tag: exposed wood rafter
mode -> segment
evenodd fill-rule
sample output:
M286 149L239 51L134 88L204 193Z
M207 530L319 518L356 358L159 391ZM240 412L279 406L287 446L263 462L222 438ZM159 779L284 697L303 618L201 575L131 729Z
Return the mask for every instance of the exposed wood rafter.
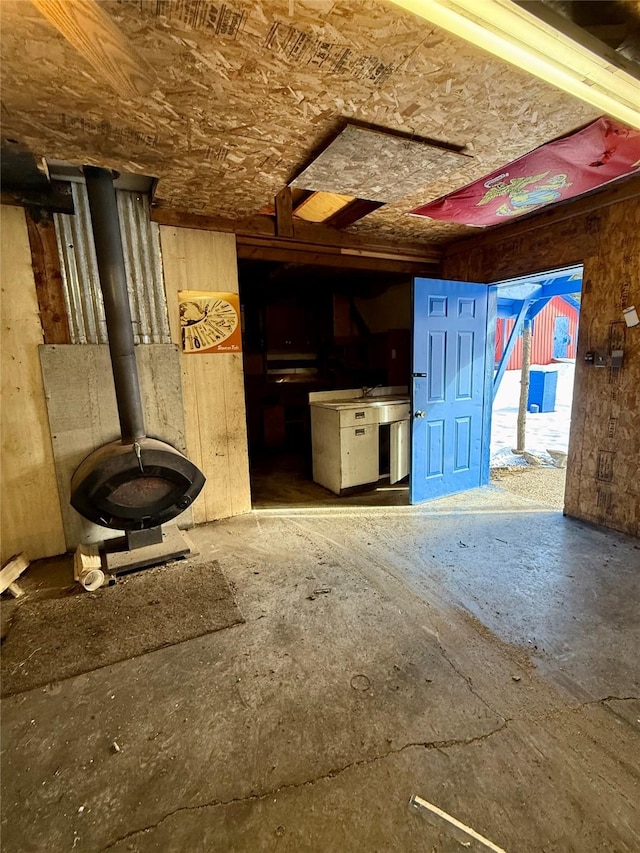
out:
M340 210L324 222L328 226L339 229L348 227L384 205L384 202L369 201L362 199L356 199L348 205Z
M279 236L293 238L293 216L292 195L290 187L285 187L276 195L275 200L276 232Z

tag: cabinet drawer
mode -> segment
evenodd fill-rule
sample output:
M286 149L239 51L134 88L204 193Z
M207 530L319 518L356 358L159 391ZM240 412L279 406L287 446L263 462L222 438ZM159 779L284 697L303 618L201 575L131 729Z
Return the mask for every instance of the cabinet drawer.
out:
M340 429L353 426L378 423L378 412L376 407L368 406L364 406L360 409L346 409L340 411Z
M379 466L379 429L377 423L368 425L348 427L340 430L341 482L341 489L377 481Z
M379 407L379 423L384 424L390 423L407 419L409 418L409 403L402 403Z

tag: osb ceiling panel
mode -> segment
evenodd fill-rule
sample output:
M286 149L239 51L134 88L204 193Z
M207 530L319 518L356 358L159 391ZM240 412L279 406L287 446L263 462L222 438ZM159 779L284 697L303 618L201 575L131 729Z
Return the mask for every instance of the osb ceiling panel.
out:
M292 186L302 189L347 194L365 200L387 202L396 201L423 189L435 179L463 166L464 158L462 154L408 138L352 125L348 125L313 161L303 172L292 181Z
M470 229L406 216L406 211L478 178L526 152L597 117L593 109L380 0L255 0L248 2L109 0L101 4L155 75L154 88L146 97L130 97L112 87L26 0L4 0L0 5L2 29L2 134L26 142L36 154L79 163L92 163L159 177L156 199L173 207L194 212L243 217L257 212L308 163L314 153L351 120L459 146L472 153L454 171L431 178L428 186L367 216L348 230L358 233L441 242Z

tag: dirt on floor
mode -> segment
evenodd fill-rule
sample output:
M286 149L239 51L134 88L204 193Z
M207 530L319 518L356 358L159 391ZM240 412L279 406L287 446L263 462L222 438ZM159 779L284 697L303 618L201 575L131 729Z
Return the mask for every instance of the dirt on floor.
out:
M324 853L455 853L475 842L444 819L408 808L415 794L510 853L587 853L640 850L637 761L640 749L636 603L640 597L636 540L566 519L557 511L493 486L420 506L287 507L261 510L195 528L189 535L200 555L181 565L197 579L216 560L245 619L241 623L2 699L2 853ZM55 579L68 586L72 569L66 557L54 577L37 563L25 573L21 612L32 599L49 612ZM141 607L160 596L158 636L181 621L181 598L187 602L191 582L181 574L172 586L137 599ZM15 666L31 666L51 643L52 621L38 617L40 628ZM135 622L111 611L103 643L117 645ZM82 591L73 596L107 616L114 590L108 587L93 599ZM62 621L54 630L72 639L74 624L90 633L88 621ZM192 618L212 608L204 587L199 600L191 597ZM172 576L175 565L157 572Z
M543 466L528 466L497 468L491 470L491 482L510 492L529 499L541 504L562 510L564 506L564 499L566 475L566 468L559 468Z

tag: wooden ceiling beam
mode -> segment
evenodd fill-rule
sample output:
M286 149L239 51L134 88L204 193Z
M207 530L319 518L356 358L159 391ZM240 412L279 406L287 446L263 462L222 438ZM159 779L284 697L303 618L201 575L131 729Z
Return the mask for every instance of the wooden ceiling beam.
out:
M152 205L151 210L151 220L161 225L232 233L236 234L238 244L252 245L250 238L255 238L261 245L275 247L282 251L301 249L300 244L306 244L302 250L310 249L317 252L329 251L333 248L341 248L380 259L400 259L404 262L426 265L438 264L442 253L440 247L418 242L398 241L389 242L336 230L327 226L299 221L293 221L293 238L287 238L276 234L275 217L259 215L248 218L235 220L217 216L209 216L184 212L166 207Z
M274 197L276 222L275 227L276 232L279 236L293 238L293 212L292 195L290 187L286 186Z
M340 210L328 219L325 224L331 227L339 229L345 228L361 219L365 216L383 206L385 202L371 201L360 199L356 199L345 207Z
M322 266L343 269L364 270L415 275L434 271L430 262L414 260L402 260L389 257L349 254L342 250L335 248L331 251L320 251L320 247L299 245L269 245L268 241L258 241L254 244L246 243L238 237L237 247L238 259Z
M40 208L55 212L70 214L74 214L74 206L70 183L64 182L52 181L45 190L31 189L2 189L0 196L0 204L27 207Z
M275 222L275 217L267 215L258 214L248 218L242 218L232 219L216 215L199 214L180 210L161 204L151 203L150 219L160 225L171 226L199 230L261 235L269 237L276 235Z
M265 247L277 248L285 251L289 249L305 251L312 251L317 253L355 257L367 257L383 260L385 259L427 265L438 263L440 259L440 252L420 253L397 251L394 246L379 247L346 246L338 245L323 245L319 243L288 240L276 237L272 239L238 234L236 238L238 246Z

